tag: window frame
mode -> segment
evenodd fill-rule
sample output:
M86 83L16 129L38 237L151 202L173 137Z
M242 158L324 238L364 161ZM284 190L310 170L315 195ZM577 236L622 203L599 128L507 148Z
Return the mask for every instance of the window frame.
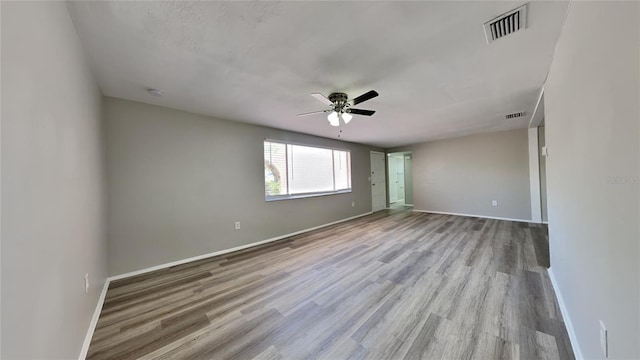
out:
M264 195L266 202L286 200L307 198L332 195L351 193L353 188L352 181L351 164L352 166L351 155L351 150L347 149L334 147L311 144L301 143L265 138L263 141L263 150L265 142L277 143L285 146L285 164L286 170L285 174L280 177L287 177L287 194L283 195L277 195L267 196L266 191ZM348 175L349 188L345 189L329 191L323 191L303 193L293 194L294 195L288 194L289 190L289 179L288 181L289 172L288 145L297 146L301 146L313 148L332 150L332 165L333 169L332 174L334 189L336 184L335 175L335 156L333 151L339 151L346 152L348 155L349 168ZM263 188L264 186L264 178L263 176ZM263 159L264 157L264 149L263 151Z

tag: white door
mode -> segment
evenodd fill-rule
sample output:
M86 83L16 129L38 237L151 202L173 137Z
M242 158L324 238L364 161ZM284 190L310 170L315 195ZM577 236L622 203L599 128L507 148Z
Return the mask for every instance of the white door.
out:
M405 198L405 179L404 172L397 172L397 193L398 193L397 197L399 202L403 202L404 204Z
M390 183L389 190L389 200L390 204L396 203L398 199L397 172L397 158L393 156L388 156L388 163L389 185Z
M386 192L385 169L385 156L383 153L371 152L371 182L372 204L372 211L375 212L386 208Z
M403 155L395 157L394 158L396 164L395 167L395 173L396 191L397 193L396 198L396 202L404 202L405 195L404 190L405 192L404 183L404 164Z

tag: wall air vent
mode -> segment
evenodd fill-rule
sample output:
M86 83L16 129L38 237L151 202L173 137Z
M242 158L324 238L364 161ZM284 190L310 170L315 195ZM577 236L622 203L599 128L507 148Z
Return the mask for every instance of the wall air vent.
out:
M511 119L515 118L522 117L525 115L525 112L517 112L515 113L508 114L504 117L507 119Z
M490 43L498 39L513 33L519 30L526 28L527 20L527 3L517 8L507 12L485 23L484 27L487 43Z

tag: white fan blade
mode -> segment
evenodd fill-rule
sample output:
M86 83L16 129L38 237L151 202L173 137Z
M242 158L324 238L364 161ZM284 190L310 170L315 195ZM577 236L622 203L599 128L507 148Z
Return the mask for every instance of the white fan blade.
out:
M332 110L324 110L320 111L317 111L305 113L300 114L296 115L300 117L304 116L313 115L317 114L324 113L331 111Z
M323 103L329 106L333 106L333 104L327 97L320 93L312 93L310 95Z

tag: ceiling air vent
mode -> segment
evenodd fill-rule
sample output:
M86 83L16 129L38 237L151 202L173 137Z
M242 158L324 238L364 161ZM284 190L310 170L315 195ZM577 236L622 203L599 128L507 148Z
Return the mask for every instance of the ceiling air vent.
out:
M521 117L525 115L525 112L518 112L514 113L508 114L504 117L507 119L511 119Z
M489 21L484 24L485 35L488 43L490 43L498 39L513 33L526 27L527 15L526 17L527 3L513 10L507 12Z

